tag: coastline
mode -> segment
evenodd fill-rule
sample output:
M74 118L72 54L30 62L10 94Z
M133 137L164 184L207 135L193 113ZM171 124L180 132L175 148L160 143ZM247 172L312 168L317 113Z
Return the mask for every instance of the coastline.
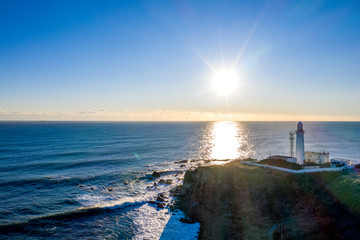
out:
M357 173L354 171L309 173L295 174L272 169L246 165L239 161L234 161L222 166L211 166L199 167L194 170L188 170L185 174L176 206L186 213L187 221L200 223L199 239L263 239L267 238L282 239L353 239L360 235L360 230L356 227L360 225L360 184Z

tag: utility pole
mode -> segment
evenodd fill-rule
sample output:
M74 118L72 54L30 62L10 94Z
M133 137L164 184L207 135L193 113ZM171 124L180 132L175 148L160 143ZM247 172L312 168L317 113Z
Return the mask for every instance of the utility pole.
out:
M289 152L289 156L294 157L294 148L295 134L296 134L295 131L293 131L289 132L290 147Z

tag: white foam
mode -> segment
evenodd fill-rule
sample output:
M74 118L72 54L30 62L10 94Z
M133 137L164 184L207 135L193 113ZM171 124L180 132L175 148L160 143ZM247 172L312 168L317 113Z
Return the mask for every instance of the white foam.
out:
M133 196L115 197L111 197L104 195L84 194L77 197L77 201L87 208L114 208L126 206L134 204L143 204L154 198L153 196L149 195L137 195Z
M188 240L197 239L198 234L200 226L200 223L189 224L180 222L180 219L185 217L183 213L177 212L173 214L167 209L159 209L149 204L145 204L137 210L137 214L134 219L135 229L135 237L133 237L134 240L147 239L171 239Z
M185 218L185 216L182 212L178 212L171 216L166 225L163 232L162 233L160 239L167 240L175 240L179 239L184 240L196 240L200 229L200 223L196 223L190 224L181 222L180 220L181 218Z
M179 173L173 169L163 169L162 172L168 170L169 174L165 174L154 181L158 184L154 185L151 181L145 184L152 184L147 189L147 185L133 181L127 181L128 185L123 189L117 188L110 192L104 191L96 191L80 195L77 197L77 201L82 204L85 208L94 208L98 207L103 208L114 208L127 206L135 204L141 205L134 211L133 219L135 234L134 239L197 239L197 237L200 225L198 223L192 224L187 224L180 221L181 218L185 218L184 214L180 212L172 213L166 206L164 209L158 208L156 204L149 204L148 201L154 201L159 193L168 193L170 189L174 188L182 183L182 178L184 173L184 169ZM171 179L173 184L160 184L158 183L160 179L166 180ZM165 200L164 204L172 204L174 199L169 195ZM188 164L187 168L192 165Z
M170 220L170 216L167 209L158 209L148 204L145 204L139 208L136 213L135 217L133 221L135 226L135 236L133 239L137 240L144 239L159 239L164 229L166 224Z
M178 239L184 240L197 239L198 232L200 227L200 223L189 224L183 223L179 220L182 218L185 218L185 215L179 211L173 214L168 208L162 209L157 208L157 205L153 204L145 204L137 209L136 215L134 216L135 234L134 240L143 239ZM168 192L172 188L183 183L178 178L175 173L162 178L165 179L170 179L173 181L173 185L162 184L158 184L155 193L157 194L161 192ZM170 195L167 199L166 203L173 203L173 199Z

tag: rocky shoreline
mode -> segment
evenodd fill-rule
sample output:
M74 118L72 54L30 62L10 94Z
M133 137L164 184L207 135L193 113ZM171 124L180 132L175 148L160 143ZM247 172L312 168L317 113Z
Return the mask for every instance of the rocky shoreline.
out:
M175 206L185 212L187 217L183 222L200 222L199 239L348 239L357 239L360 234L360 185L359 176L353 172L326 172L297 175L270 169L264 169L252 166L247 166L238 161L234 161L222 166L211 166L199 167L193 170L188 170L185 174L182 186L173 189L172 193L178 197Z

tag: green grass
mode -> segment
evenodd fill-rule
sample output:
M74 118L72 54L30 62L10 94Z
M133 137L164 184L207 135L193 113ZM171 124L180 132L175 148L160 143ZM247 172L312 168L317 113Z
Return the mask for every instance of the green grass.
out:
M347 207L352 211L360 213L360 180L359 175L353 172L346 171L348 172L343 172L337 176L332 178L327 177L327 179L323 174L322 178L326 181L326 185L328 189L328 191L332 193L334 197Z
M217 239L221 239L224 235L230 238L263 239L267 237L268 230L276 223L283 223L286 229L287 239L296 239L305 238L316 235L320 239L326 239L336 233L346 235L350 229L357 231L355 225L360 223L360 178L356 173L348 171L294 174L271 169L245 165L238 161L234 161L223 166L217 166L201 167L186 173L184 180L184 190L187 194L179 199L181 207L189 216L193 217L202 223L200 239ZM259 163L275 164L280 167L295 167L294 165L285 161L264 160ZM350 226L343 230L340 226Z
M301 170L302 168L301 166L295 163L288 162L284 160L280 159L265 159L258 162L258 163L266 165L269 165L279 167L290 169L297 170Z

